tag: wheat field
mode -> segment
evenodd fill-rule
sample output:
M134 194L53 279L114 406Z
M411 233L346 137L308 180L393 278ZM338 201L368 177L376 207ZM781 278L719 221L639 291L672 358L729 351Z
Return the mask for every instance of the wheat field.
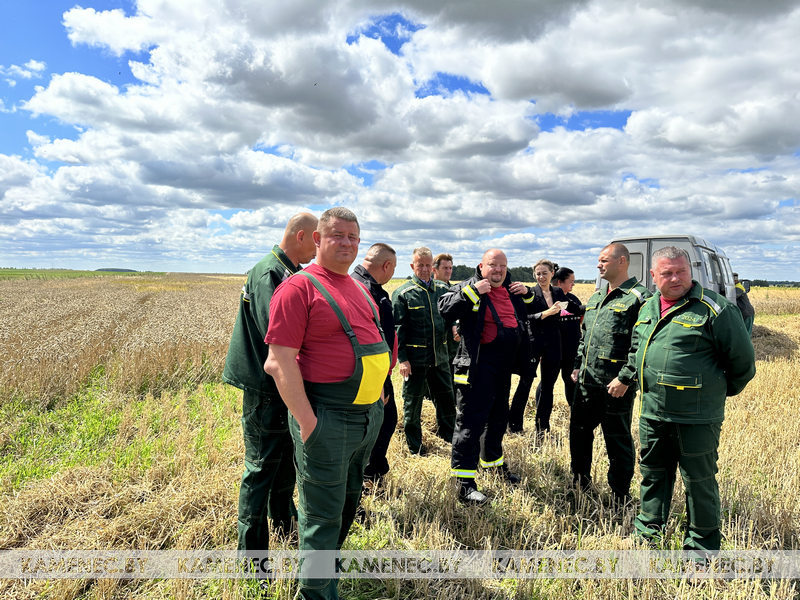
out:
M236 506L242 466L241 392L219 382L243 277L217 275L149 274L118 277L0 281L0 549L234 549L236 545ZM593 470L597 494L577 497L569 490L568 413L561 383L557 384L551 436L538 448L534 443L531 411L526 415L525 434L506 437L505 456L524 481L513 489L484 475L478 482L493 500L482 510L458 504L449 474L449 447L433 435L433 407L426 400L423 417L428 457L409 457L399 430L390 445L386 494L364 497L365 518L352 527L346 549L630 549L633 512L613 512L605 479L607 464L600 434L596 438ZM753 339L757 360L757 375L742 394L729 400L720 446L719 475L723 514L724 549L800 550L800 349L800 289L754 288L749 296L757 312ZM710 581L692 585L682 580L475 580L347 580L340 583L342 597L364 599L391 598L547 599L566 598L800 598L798 581ZM295 585L289 580L279 580L265 597L253 582L241 580L53 580L0 580L0 598L96 599L127 598L201 599L292 598ZM683 490L677 486L670 532L671 547L680 548ZM574 293L586 301L592 285L577 285ZM274 548L292 548L290 539L274 539Z

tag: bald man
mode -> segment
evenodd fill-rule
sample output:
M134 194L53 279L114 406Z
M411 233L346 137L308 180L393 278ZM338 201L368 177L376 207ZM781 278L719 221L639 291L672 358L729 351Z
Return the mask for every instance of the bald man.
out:
M439 310L447 322L459 320L461 333L459 350L454 362L457 411L452 447L451 474L459 483L459 499L466 504L480 505L487 502L487 496L478 490L475 480L478 466L494 471L510 484L517 484L521 479L509 470L505 463L502 442L507 423L512 364L521 347L524 321L532 294L528 288L519 282L512 283L507 270L507 258L500 249L487 250L473 277L455 286L438 301Z
M243 413L242 422L245 450L245 467L240 489L238 513L238 549L244 551L263 551L269 548L269 518L278 532L290 532L296 512L292 498L295 485L295 471L292 458L293 448L288 428L287 408L280 396L273 378L264 372L263 366L268 354L268 346L265 342L269 321L270 303L275 289L286 279L315 257L316 249L312 235L317 227L317 217L304 211L290 218L280 242L250 270L240 298L239 310L234 327L223 373L223 381L243 390Z
M397 264L396 252L392 247L384 243L376 243L369 248L362 264L355 267L350 276L363 284L369 291L378 308L381 324L387 344L393 353L393 368L397 353L397 344L391 299L382 286L391 280ZM390 466L387 459L388 446L397 424L398 418L390 372L386 377L383 387L384 395L383 420L379 434L364 470L364 479L372 482L379 488L384 476L389 472Z

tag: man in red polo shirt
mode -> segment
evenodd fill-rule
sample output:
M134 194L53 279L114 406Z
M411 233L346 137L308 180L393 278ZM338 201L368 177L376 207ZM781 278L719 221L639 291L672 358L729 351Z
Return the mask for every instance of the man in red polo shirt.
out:
M379 431L383 417L382 388L390 367L390 353L380 326L377 308L366 289L347 274L358 252L360 229L355 215L346 208L337 207L324 212L313 235L317 248L317 262L284 282L273 295L267 341L271 349L264 368L274 379L290 414L289 427L293 442L299 496L298 513L299 550L337 550L341 547L355 515L360 499L364 467ZM300 575L299 594L301 598L338 598L336 580ZM308 566L317 560L313 557L303 565Z

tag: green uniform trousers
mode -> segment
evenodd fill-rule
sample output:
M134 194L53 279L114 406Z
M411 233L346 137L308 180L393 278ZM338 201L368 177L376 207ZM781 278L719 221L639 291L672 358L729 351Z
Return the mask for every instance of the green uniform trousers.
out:
M286 406L278 394L266 395L244 390L242 423L245 449L245 468L241 483L238 508L238 550L265 550L269 548L269 518L279 531L291 532L292 518L297 516L292 497L295 485L295 470L293 462L292 441L289 435Z
M352 524L360 501L364 469L380 429L383 417L383 406L380 401L361 407L338 407L319 405L314 408L318 420L317 425L304 444L301 439L299 425L290 414L289 428L295 444L294 450L299 498L299 549L303 551L340 549ZM306 599L338 599L337 581L333 579L312 579L301 575L299 582L299 597ZM303 564L313 569L313 559Z
M609 395L606 388L578 385L571 408L569 438L573 481L583 486L591 484L591 469L593 452L594 432L599 425L602 430L609 461L607 480L614 496L620 501L630 496L630 484L634 474L635 450L631 432L631 424L634 398L636 394L636 387L632 385L621 398L615 398Z
M403 416L404 432L409 450L413 453L418 453L422 444L421 414L424 395L429 392L436 411L437 428L437 435L448 443L452 442L456 414L452 375L449 364L441 364L437 366L411 364L411 376L403 384Z
M642 475L640 512L635 521L636 534L650 542L657 542L663 532L668 519L677 469L679 468L686 492L687 529L683 546L684 550L712 551L719 550L721 541L720 524L721 520L719 490L716 478L719 440L721 423L683 424L641 418L639 429L641 452L640 469Z

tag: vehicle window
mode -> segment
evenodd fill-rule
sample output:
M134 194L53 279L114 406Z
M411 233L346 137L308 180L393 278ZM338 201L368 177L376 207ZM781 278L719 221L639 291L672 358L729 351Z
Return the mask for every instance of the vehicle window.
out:
M631 252L630 254L629 275L636 278L636 280L645 283L644 260L644 256L640 253Z
M713 261L711 255L706 251L702 252L704 260L703 260L706 278L709 283L718 281L714 276L712 265Z
M710 254L710 253L703 251L706 258L706 269L709 276L709 281L719 284L724 284L724 278L717 257Z
M733 283L732 271L730 265L729 259L722 257L718 257L722 265L724 272L724 279L726 283L731 284Z

